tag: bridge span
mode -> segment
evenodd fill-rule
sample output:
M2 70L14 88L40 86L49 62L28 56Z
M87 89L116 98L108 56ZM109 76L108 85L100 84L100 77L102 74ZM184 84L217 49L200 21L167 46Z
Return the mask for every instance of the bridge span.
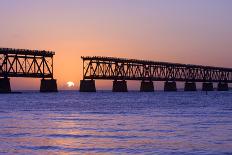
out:
M130 59L109 57L100 57L96 56L90 57L86 57L81 57L83 61L83 79L80 83L80 92L96 92L95 80L113 80L113 92L127 92L127 80L137 80L141 81L140 91L145 92L150 92L154 91L154 86L153 81L164 81L164 91L177 91L176 81L185 82L185 91L197 91L196 82L202 82L202 91L214 91L213 83L218 83L217 91L229 91L228 83L232 83L232 68L217 67L187 64L174 63L153 61Z
M53 77L53 57L55 54L55 52L49 51L45 51L22 49L4 48L0 48L0 93L6 93L11 92L10 77L41 78L41 82L40 91L43 92L56 92L57 90L57 85L56 81Z

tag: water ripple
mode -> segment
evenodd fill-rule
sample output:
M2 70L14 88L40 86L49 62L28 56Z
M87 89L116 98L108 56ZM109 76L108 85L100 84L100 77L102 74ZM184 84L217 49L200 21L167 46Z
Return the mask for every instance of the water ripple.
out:
M232 103L232 92L210 92L207 96L200 92L162 93L164 92L146 93L131 92L127 93L112 93L108 92L96 93L81 93L69 91L52 94L26 93L9 96L10 95L1 95L0 108L0 154L102 154L154 154L177 155L182 154L191 155L217 155L232 154Z

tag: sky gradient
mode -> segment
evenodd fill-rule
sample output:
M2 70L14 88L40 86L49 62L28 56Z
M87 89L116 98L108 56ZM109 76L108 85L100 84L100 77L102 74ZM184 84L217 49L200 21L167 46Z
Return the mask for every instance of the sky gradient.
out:
M0 0L0 17L1 21L0 32L0 47L23 48L45 50L51 50L57 52L54 59L55 65L54 71L55 78L58 79L58 85L60 89L64 89L67 81L73 81L79 85L79 81L82 77L82 66L80 56L110 56L173 62L193 64L211 65L215 66L232 67L232 1L230 0L125 0L40 0L36 1L26 0ZM39 89L40 79L25 79L21 78L17 79L12 78L12 89ZM98 88L102 89L107 88L111 88L111 82L97 82ZM134 83L132 82L130 87L135 89Z

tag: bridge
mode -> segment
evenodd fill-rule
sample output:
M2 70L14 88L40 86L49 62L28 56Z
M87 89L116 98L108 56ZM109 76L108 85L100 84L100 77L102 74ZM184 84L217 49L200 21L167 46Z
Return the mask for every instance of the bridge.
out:
M197 91L196 82L202 82L202 91L214 91L213 83L218 83L217 91L229 91L228 83L232 83L232 68L228 68L207 66L187 64L174 63L153 61L119 58L109 57L100 57L94 56L92 57L81 57L83 61L83 79L80 83L80 92L96 92L95 80L113 80L113 92L127 92L127 80L137 80L141 81L140 91L145 92L150 92L154 91L154 86L153 81L164 81L164 91L177 91L177 87L176 82L185 82L185 91Z
M57 85L56 81L53 77L53 57L55 54L55 52L42 50L43 51L35 50L22 49L4 48L0 48L0 93L6 93L11 92L10 77L15 77L36 78L42 78L41 82L40 91L43 92L56 92L57 90Z

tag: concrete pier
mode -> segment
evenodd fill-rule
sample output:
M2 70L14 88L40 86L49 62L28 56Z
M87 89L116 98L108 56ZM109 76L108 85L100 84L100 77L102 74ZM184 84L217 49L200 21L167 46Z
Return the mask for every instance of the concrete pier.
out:
M112 91L115 92L128 92L127 85L127 81L123 80L124 81L120 81L114 80L113 83L113 87Z
M81 80L80 83L80 92L96 92L95 80Z
M140 92L154 92L154 86L153 81L142 81L141 84L140 88Z
M11 92L10 79L8 78L0 78L0 93L10 93Z
M57 86L57 82L56 79L42 79L41 82L40 88L40 92L58 92Z
M177 91L177 89L176 82L172 81L174 82L166 81L164 85L164 91Z
M222 82L218 83L218 85L217 90L220 91L228 91L229 90L228 83L223 83Z
M185 84L184 91L197 91L196 84L195 82L186 82Z
M208 82L204 82L202 85L202 91L213 91L214 90L213 85L214 84L210 82L206 83Z

